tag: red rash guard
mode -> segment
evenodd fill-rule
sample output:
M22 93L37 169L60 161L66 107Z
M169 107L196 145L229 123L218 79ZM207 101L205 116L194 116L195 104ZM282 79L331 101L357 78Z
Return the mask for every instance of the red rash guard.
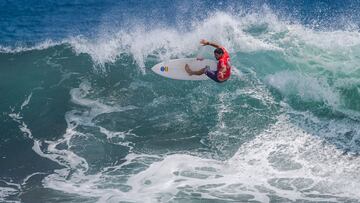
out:
M226 80L230 77L231 71L230 58L228 53L224 47L221 47L221 48L224 52L224 53L218 61L218 63L217 68L218 72L217 76L218 80L222 81ZM220 73L219 75L219 73L220 71L221 73L224 65L226 68L226 72L225 70L224 75L222 78Z

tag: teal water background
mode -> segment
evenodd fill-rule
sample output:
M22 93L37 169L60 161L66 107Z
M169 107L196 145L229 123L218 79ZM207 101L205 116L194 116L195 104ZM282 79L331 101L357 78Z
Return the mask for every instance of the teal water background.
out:
M0 120L0 200L6 202L276 202L360 202L358 188L360 181L357 176L360 164L359 92L360 36L356 24L351 21L356 15L347 12L356 10L356 4L340 5L323 2L316 5L320 17L310 12L304 16L302 8L310 8L312 4L305 1L300 4L249 1L242 4L230 1L218 5L210 4L208 8L224 8L211 13L198 14L205 2L200 2L191 9L191 4L178 2L172 7L178 15L139 14L145 7L130 1L123 5L109 1L101 5L85 3L61 5L47 19L58 19L65 12L71 17L80 6L85 8L72 27L65 18L57 27L45 20L39 25L32 24L21 27L18 20L0 24L10 30L12 26L20 26L17 33L3 35L0 57ZM229 50L233 66L232 79L220 85L211 81L178 81L160 77L149 69L154 65L165 60L201 55L212 59L212 47L201 48L198 41L203 38L218 42ZM330 23L320 15L335 11L341 25ZM89 16L95 7L102 15L100 19L93 16L94 21L86 21L81 15ZM170 5L165 2L151 5L160 10ZM146 24L149 17L159 20L160 24ZM296 16L282 14L290 10L300 11ZM184 16L189 10L191 19L184 22ZM111 13L116 21L110 21L105 12ZM53 8L53 4L44 4L38 8ZM24 5L24 14L34 7ZM34 8L35 19L40 18ZM25 18L19 11L18 18ZM95 26L95 32L88 31ZM57 35L51 34L58 29Z

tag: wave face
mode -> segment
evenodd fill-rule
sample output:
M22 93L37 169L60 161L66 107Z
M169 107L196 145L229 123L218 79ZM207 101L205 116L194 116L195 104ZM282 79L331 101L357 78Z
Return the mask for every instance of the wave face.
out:
M360 194L354 188L359 188L360 116L360 35L357 24L359 3L355 2L303 1L274 2L270 1L197 1L146 1L142 2L82 1L42 2L33 7L29 1L0 3L0 15L5 21L0 21L0 116L2 123L0 127L0 202L269 202L360 202ZM176 58L202 56L212 58L212 47L199 47L199 40L203 38L220 43L229 50L233 66L231 79L220 85L211 81L180 81L163 78L153 73L149 68L162 61Z

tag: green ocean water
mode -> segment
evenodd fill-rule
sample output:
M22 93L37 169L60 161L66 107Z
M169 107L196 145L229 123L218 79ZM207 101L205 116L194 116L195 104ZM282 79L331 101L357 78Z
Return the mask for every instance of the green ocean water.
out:
M359 33L355 31L319 31L280 21L270 14L262 21L256 16L248 16L244 19L218 12L215 17L210 17L200 24L200 28L183 33L164 29L155 29L145 33L141 31L93 40L82 37L72 38L59 42L48 42L32 48L2 48L0 55L0 102L1 118L0 133L1 162L0 201L40 202L292 202L358 202L360 197L357 191L353 190L360 182L357 174L359 167L359 86L360 42ZM152 66L166 59L192 57L201 54L208 59L212 57L212 48L198 48L198 36L212 31L214 25L220 28L222 35L204 36L224 45L230 51L233 67L231 79L220 85L211 81L180 81L163 78L149 70Z

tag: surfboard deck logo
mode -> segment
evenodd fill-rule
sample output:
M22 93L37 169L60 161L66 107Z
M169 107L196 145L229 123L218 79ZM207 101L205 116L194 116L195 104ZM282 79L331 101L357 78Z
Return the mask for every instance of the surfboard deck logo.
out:
M160 70L163 72L168 72L169 69L168 66L161 66Z

